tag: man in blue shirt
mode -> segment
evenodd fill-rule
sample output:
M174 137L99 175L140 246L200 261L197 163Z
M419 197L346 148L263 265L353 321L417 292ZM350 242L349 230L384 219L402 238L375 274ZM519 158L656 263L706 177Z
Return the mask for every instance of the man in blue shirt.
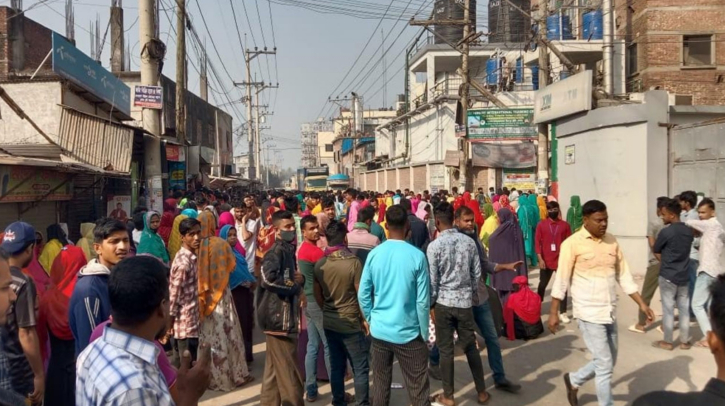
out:
M389 403L392 378L393 355L398 359L411 403L418 406L429 406L428 349L424 340L428 333L430 302L430 280L427 261L424 252L404 241L411 226L406 211L397 204L387 210L386 215L389 239L370 252L365 263L358 293L358 299L365 318L369 325L372 338L371 367L374 371L371 404L383 406Z

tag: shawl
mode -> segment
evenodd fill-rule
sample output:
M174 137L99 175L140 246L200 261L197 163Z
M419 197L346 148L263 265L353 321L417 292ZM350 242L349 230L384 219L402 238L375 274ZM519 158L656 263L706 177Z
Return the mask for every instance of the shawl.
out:
M182 213L175 218L172 226L171 233L169 238L168 249L170 260L172 263L182 244L182 237L179 230L180 223L185 219L190 218Z
M158 235L161 237L165 244L168 244L174 221L177 214L176 205L175 199L166 199L163 203L163 213L160 220L160 225L158 229Z
M326 229L330 222L328 215L324 213L318 213L316 216L319 226L319 235L320 237L317 243L318 248L323 249L327 247Z
M520 206L518 216L519 224L524 237L525 249L526 255L530 257L533 265L536 266L538 261L537 260L534 244L535 232L540 218L539 209L536 203L536 198L532 195L523 195L519 198Z
M528 280L526 276L516 276L511 283L519 286L519 290L511 294L506 302L504 312L504 317L506 318L507 334L509 340L515 340L514 315L518 316L523 321L530 324L535 324L541 321L541 298L531 290L528 284Z
M497 228L499 224L498 217L491 204L485 204L484 207L485 215L485 219L484 224L480 232L479 237L483 245L487 248L489 247L489 241L491 236Z
M225 239L214 236L215 224L213 214L205 211L199 218L202 224L201 236L203 240L200 247L198 257L198 288L200 315L202 319L211 314L223 296L229 282L229 277L236 267L236 259L232 248Z
M548 211L546 205L546 197L543 195L538 195L536 199L537 204L539 209L540 219L541 220L545 220L548 216Z
M484 222L484 218L481 213L479 203L475 200L471 199L469 192L464 192L464 205L470 209L474 212L474 220L476 224L479 229L483 226Z
M66 246L61 251L53 263L50 276L51 280L51 287L41 299L39 306L39 327L45 328L46 324L54 336L64 340L73 340L73 336L69 326L69 318L68 314L70 298L73 292L77 279L77 275L81 268L87 263L84 251L80 248L72 246Z
M427 221L426 220L425 218L428 214L425 209L425 208L430 204L424 201L421 201L418 206L416 211L415 212L416 217L423 221Z
M160 216L156 211L148 211L144 216L144 227L140 241L140 242L137 248L137 254L148 254L162 261L167 267L169 263L169 255L163 240L155 230L151 230L150 225L150 221L153 216Z
M570 224L572 233L577 232L582 227L583 223L582 209L580 197L577 195L573 195L570 199L570 206L567 213L566 221Z
M62 244L62 242L58 239L50 239L45 245L42 252L38 259L38 261L41 265L47 274L49 274L53 263L55 259L66 244Z
M502 208L498 213L499 225L489 238L489 258L492 263L509 263L519 261L524 261L524 264L515 272L508 271L495 273L491 276L493 287L499 291L510 292L512 289L512 282L514 277L520 275L527 275L527 266L525 260L524 244L522 232L512 212L508 209Z
M494 213L496 213L501 209L501 205L500 205L499 201L496 201L492 203L492 208L494 209Z
M505 195L502 195L499 200L498 202L500 205L500 209L507 209L512 212L513 215L514 213L514 217L516 217L514 208L510 205L509 197Z
M217 231L217 236L225 240L227 240L228 228L222 237L222 232L223 228L227 226L232 227L236 229L236 220L231 212L226 211L221 214L219 220L219 227L220 227ZM238 240L236 245L234 248L238 251L243 253L243 255L246 255L246 252L241 243L241 235L238 235Z
M385 215L387 207L385 200L387 199L378 198L378 206L377 221L379 224L385 221Z
M181 214L186 216L189 218L197 219L195 218L197 218L199 214L197 210L191 209L186 209L182 211Z
M82 249L88 262L92 259L96 259L97 255L93 247L95 223L82 223L80 227L81 231L82 238L77 242L76 246Z
M414 213L418 211L419 206L421 202L421 195L417 194L414 198L410 199L411 201L411 206L412 210Z
M238 241L236 245L232 250L236 261L234 270L230 276L230 288L233 289L238 286L245 283L249 284L256 283L256 279L249 271L248 264L246 260L246 253L240 243ZM234 229L234 225L224 225L219 232L219 237L226 241L228 237L229 230Z

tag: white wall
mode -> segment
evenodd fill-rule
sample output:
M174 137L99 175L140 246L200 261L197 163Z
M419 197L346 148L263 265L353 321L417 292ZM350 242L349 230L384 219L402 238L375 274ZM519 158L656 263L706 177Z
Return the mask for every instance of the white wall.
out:
M576 118L560 120L557 124L559 171L559 197L564 213L568 209L571 195L579 195L583 203L594 198L607 204L610 222L608 231L618 238L633 273L637 275L644 275L648 264L649 250L646 238L648 221L654 220L656 198L667 194L667 129L659 126L659 122L667 122L667 100L665 91L656 91L647 93L645 104L620 106L593 110ZM567 145L575 147L575 163L566 164Z
M62 108L58 105L61 103L62 87L60 82L35 82L31 83L9 83L3 84L3 88L7 93L44 132L52 139L57 140L61 112ZM29 122L18 117L4 101L0 100L0 111L2 111L2 120L0 120L0 144L47 144L48 142L31 126Z

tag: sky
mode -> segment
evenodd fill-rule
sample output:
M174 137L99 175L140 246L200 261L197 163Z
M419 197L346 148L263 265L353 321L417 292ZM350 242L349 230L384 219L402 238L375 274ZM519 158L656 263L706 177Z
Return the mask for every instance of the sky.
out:
M403 94L405 51L422 28L407 25L411 17L426 19L430 14L434 0L187 0L187 13L203 47L199 46L187 30L188 89L199 95L199 56L205 48L210 64L209 101L231 114L236 128L246 120L246 106L238 102L246 91L232 84L247 79L242 48L277 48L277 56L259 56L251 65L253 81L278 84L280 88L264 90L260 95L260 104L269 106L268 111L273 112L262 126L271 127L262 131L262 139L271 139L266 143L273 151L268 155L285 168L296 168L300 163L300 127L302 123L333 116L340 106L327 102L330 95L334 98L348 96L354 91L362 95L365 108L393 107L398 94ZM74 0L75 37L78 48L90 55L91 25L100 20L100 37L104 37L109 18L110 0ZM65 36L65 0L24 0L23 8L28 17ZM175 27L175 0L160 0L160 39L168 46L162 74L175 79L176 40ZM138 38L138 0L123 0L126 41L131 46L131 70L138 70L140 49ZM105 39L101 62L106 68L110 66L110 31ZM247 152L246 136L235 136L235 155ZM485 25L486 6L482 2L478 6L479 28ZM0 5L9 5L10 0L0 0Z

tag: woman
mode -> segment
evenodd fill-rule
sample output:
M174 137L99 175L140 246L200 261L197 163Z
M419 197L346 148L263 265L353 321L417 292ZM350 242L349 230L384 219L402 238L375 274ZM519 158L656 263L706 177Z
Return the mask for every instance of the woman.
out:
M419 204L421 203L422 197L420 194L414 195L412 191L411 194L411 204L412 210L414 213L418 211Z
M59 224L53 224L47 227L47 242L38 260L47 274L49 274L54 261L57 256L60 252L62 248L68 245L67 236Z
M539 210L536 204L536 199L534 195L521 195L519 201L521 205L519 209L518 216L519 224L524 235L525 253L530 264L534 267L538 265L538 258L535 249L535 234L539 219Z
M46 328L50 341L50 357L46 377L45 406L51 406L56 405L61 406L75 404L75 341L69 326L68 308L70 299L76 283L78 271L87 263L84 251L80 248L72 246L65 246L56 258L52 266L50 275L51 281L51 287L40 301L38 326L39 336L45 337Z
M377 197L378 203L376 219L375 221L379 224L385 222L385 215L387 207L386 203L386 199L380 194L378 194L378 199Z
M41 299L51 284L50 277L38 260L44 248L43 237L42 233L36 231L35 240L35 245L33 253L33 257L29 265L21 271L33 279L37 292L39 298Z
M476 224L478 229L482 228L485 220L481 213L479 205L477 201L471 198L470 192L465 192L463 196L464 201L464 205L470 209L474 212L474 220Z
M239 318L244 343L245 359L247 363L253 363L253 339L254 317L254 291L257 281L255 277L250 273L246 259L246 253L242 245L238 242L237 231L233 225L224 225L219 232L219 237L227 241L231 247L236 260L236 266L229 279L229 286L233 298L236 311Z
M140 242L137 248L137 254L147 254L155 257L163 262L167 267L169 264L169 255L162 239L158 234L158 230L160 225L160 217L158 213L154 211L148 211L144 216L144 227L140 241Z
M197 218L199 213L198 212L197 210L189 208L185 209L180 213L190 218L194 218L195 219Z
M497 215L492 204L488 203L484 205L484 211L485 219L484 224L480 232L479 237L483 245L488 249L490 237L497 228L499 224L498 216Z
M514 292L509 297L504 309L504 316L506 327L506 335L509 340L522 339L527 341L538 337L545 331L541 319L541 298L529 288L527 276L516 276L512 281Z
M213 213L204 210L197 219L201 222L201 236L202 240L198 255L199 301L201 322L199 342L209 343L215 351L212 361L210 389L228 392L253 380L244 357L245 350L239 321L229 286L230 276L236 267L236 260L232 249L227 241L215 236L216 222Z
M163 213L161 217L160 225L158 230L158 234L162 239L166 245L168 244L174 221L177 213L176 204L176 200L172 198L166 199L163 203Z
M512 280L519 275L528 276L524 247L523 234L512 212L509 209L503 208L498 212L498 216L500 224L490 237L489 242L489 258L492 263L507 263L521 261L525 262L518 268L517 272L496 272L491 277L492 285L498 292L502 302L505 303L506 299L513 289Z
M580 197L577 195L575 195L570 197L570 206L567 212L566 220L571 226L572 233L576 233L582 227L583 223L582 209Z
M537 205L539 209L540 220L545 220L548 216L548 212L546 207L547 199L545 195L538 195L536 199Z
M502 195L499 200L498 202L500 205L500 209L507 209L513 213L515 218L516 214L515 216L515 210L511 205L509 199L509 197L505 195Z
M179 226L183 220L189 218L188 216L182 213L175 217L171 230L170 237L169 235L168 250L171 264L174 260L176 255L180 249L182 244L182 237L179 230Z
M78 240L76 246L82 249L86 257L86 260L89 261L96 258L97 255L93 247L94 238L94 234L93 232L95 227L95 223L81 223L80 227L82 238Z

